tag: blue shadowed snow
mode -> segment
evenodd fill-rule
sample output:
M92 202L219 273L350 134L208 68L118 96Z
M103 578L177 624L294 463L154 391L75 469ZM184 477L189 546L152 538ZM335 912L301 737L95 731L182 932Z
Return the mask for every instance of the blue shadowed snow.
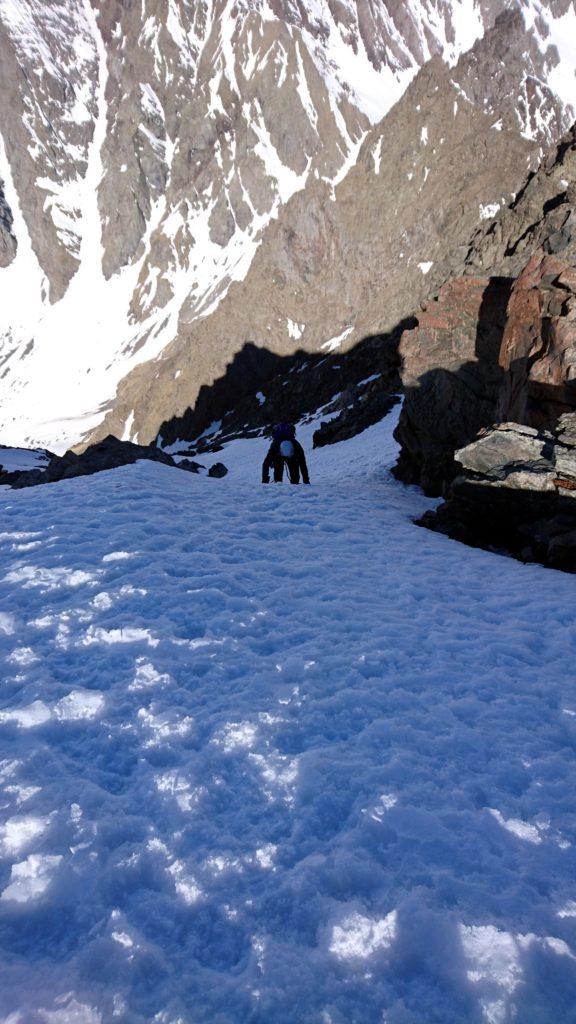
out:
M0 719L0 1020L5 1024L368 1024L573 1024L576 1020L576 730L574 577L477 551L415 527L410 519L432 503L392 480L385 468L394 460L393 416L357 438L310 454L312 488L258 484L265 441L237 442L219 456L232 470L222 482L149 463L24 491L1 490L0 657L3 679ZM310 427L300 435L309 450Z

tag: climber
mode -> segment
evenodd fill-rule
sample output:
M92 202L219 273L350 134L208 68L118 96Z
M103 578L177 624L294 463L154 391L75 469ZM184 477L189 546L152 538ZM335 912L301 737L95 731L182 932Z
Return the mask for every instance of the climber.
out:
M262 482L268 484L270 469L273 469L275 482L282 482L285 466L287 467L289 480L293 484L298 484L302 475L302 482L306 484L310 483L304 450L295 437L295 426L287 424L280 424L273 428L272 437L272 442L263 464L262 471Z

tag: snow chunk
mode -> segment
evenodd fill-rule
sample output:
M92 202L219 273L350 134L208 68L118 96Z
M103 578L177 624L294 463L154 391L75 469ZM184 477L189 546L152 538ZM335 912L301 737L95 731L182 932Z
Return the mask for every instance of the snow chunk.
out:
M11 613L0 612L0 635L13 635L16 629L15 618Z
M230 752L239 749L249 749L254 746L258 732L257 726L249 722L241 722L237 723L229 723L224 726L218 735L214 738L213 742L218 745L222 746L225 752Z
M94 718L103 712L105 702L102 693L80 689L71 692L54 705L54 716L61 721L75 721Z
M50 708L41 700L36 700L30 705L10 711L0 711L0 723L13 722L21 728L26 729L32 728L41 725L50 720L51 716Z
M10 883L2 893L0 897L1 901L29 902L39 897L48 889L53 875L62 859L60 855L53 856L41 854L31 854L25 861L13 865L11 869Z
M106 563L127 560L134 556L134 552L120 551L113 551L103 556L102 561L104 563Z
M39 660L38 656L34 652L30 647L21 647L13 650L7 658L7 661L12 664L26 666L33 664Z
M390 948L395 938L397 926L397 914L394 909L382 919L373 919L356 912L347 917L338 925L333 928L329 949L331 953L341 960L366 960L379 950Z
M170 683L171 679L168 674L158 672L152 664L144 658L138 658L136 662L136 670L134 679L128 688L131 691L145 690L153 687Z
M538 844L542 842L541 830L536 826L527 823L520 819L511 818L506 820L498 809L487 808L489 812L503 828L513 834L520 839L531 843Z
M424 275L428 274L433 265L433 261L423 261L418 263L418 267Z
M160 641L154 637L149 629L136 627L116 628L108 630L100 627L96 627L90 626L84 638L79 642L86 647L95 644L104 644L108 645L121 644L126 644L140 642L146 642L149 646L156 647Z
M261 868L266 870L274 867L274 859L277 849L277 845L269 843L255 851L254 857Z
M18 816L8 819L4 825L0 827L0 846L3 856L17 855L24 851L28 846L45 833L50 823L50 817L40 817L32 815Z
M193 727L194 721L191 716L180 717L177 712L172 710L156 713L152 710L140 708L137 715L139 723L142 727L148 729L152 734L152 738L147 742L147 746L157 746L168 740L181 739L187 736Z
M63 587L75 588L87 584L91 584L95 581L97 574L84 571L65 568L46 568L30 566L21 566L10 572L3 578L3 582L12 583L20 583L23 589L39 588L45 591L57 590Z
M484 205L480 205L480 220L490 219L496 216L499 210L501 205L498 201L494 203Z
M178 894L187 905L193 905L200 899L203 894L201 889L194 878L187 872L184 864L180 860L175 860L168 869L174 880L175 888Z

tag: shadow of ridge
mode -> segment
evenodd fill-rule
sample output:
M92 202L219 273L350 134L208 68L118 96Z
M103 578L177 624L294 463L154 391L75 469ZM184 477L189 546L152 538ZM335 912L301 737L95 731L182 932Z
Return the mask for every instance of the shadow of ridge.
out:
M219 439L258 434L279 421L297 422L326 405L339 393L343 396L368 378L380 374L378 390L390 394L400 388L398 345L403 332L417 322L412 317L402 320L390 333L368 336L346 352L314 353L299 350L290 355L278 355L248 340L228 365L225 373L211 385L203 385L194 406L187 409L183 415L171 418L160 425L159 434L164 445L171 445L178 441L194 442L215 423L219 425Z

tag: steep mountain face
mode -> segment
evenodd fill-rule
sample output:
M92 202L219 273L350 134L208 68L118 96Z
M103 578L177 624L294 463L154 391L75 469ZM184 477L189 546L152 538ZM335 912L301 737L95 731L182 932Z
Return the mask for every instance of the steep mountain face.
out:
M2 135L0 142L1 436L8 443L43 443L59 449L83 436L112 432L141 441L152 440L163 421L193 405L200 386L220 376L231 357L249 341L276 352L349 346L369 331L391 327L434 287L448 248L465 243L479 218L506 200L571 118L574 61L568 45L576 20L572 1L406 0L402 3L313 0L144 0L140 3L80 0L0 0L0 96Z

